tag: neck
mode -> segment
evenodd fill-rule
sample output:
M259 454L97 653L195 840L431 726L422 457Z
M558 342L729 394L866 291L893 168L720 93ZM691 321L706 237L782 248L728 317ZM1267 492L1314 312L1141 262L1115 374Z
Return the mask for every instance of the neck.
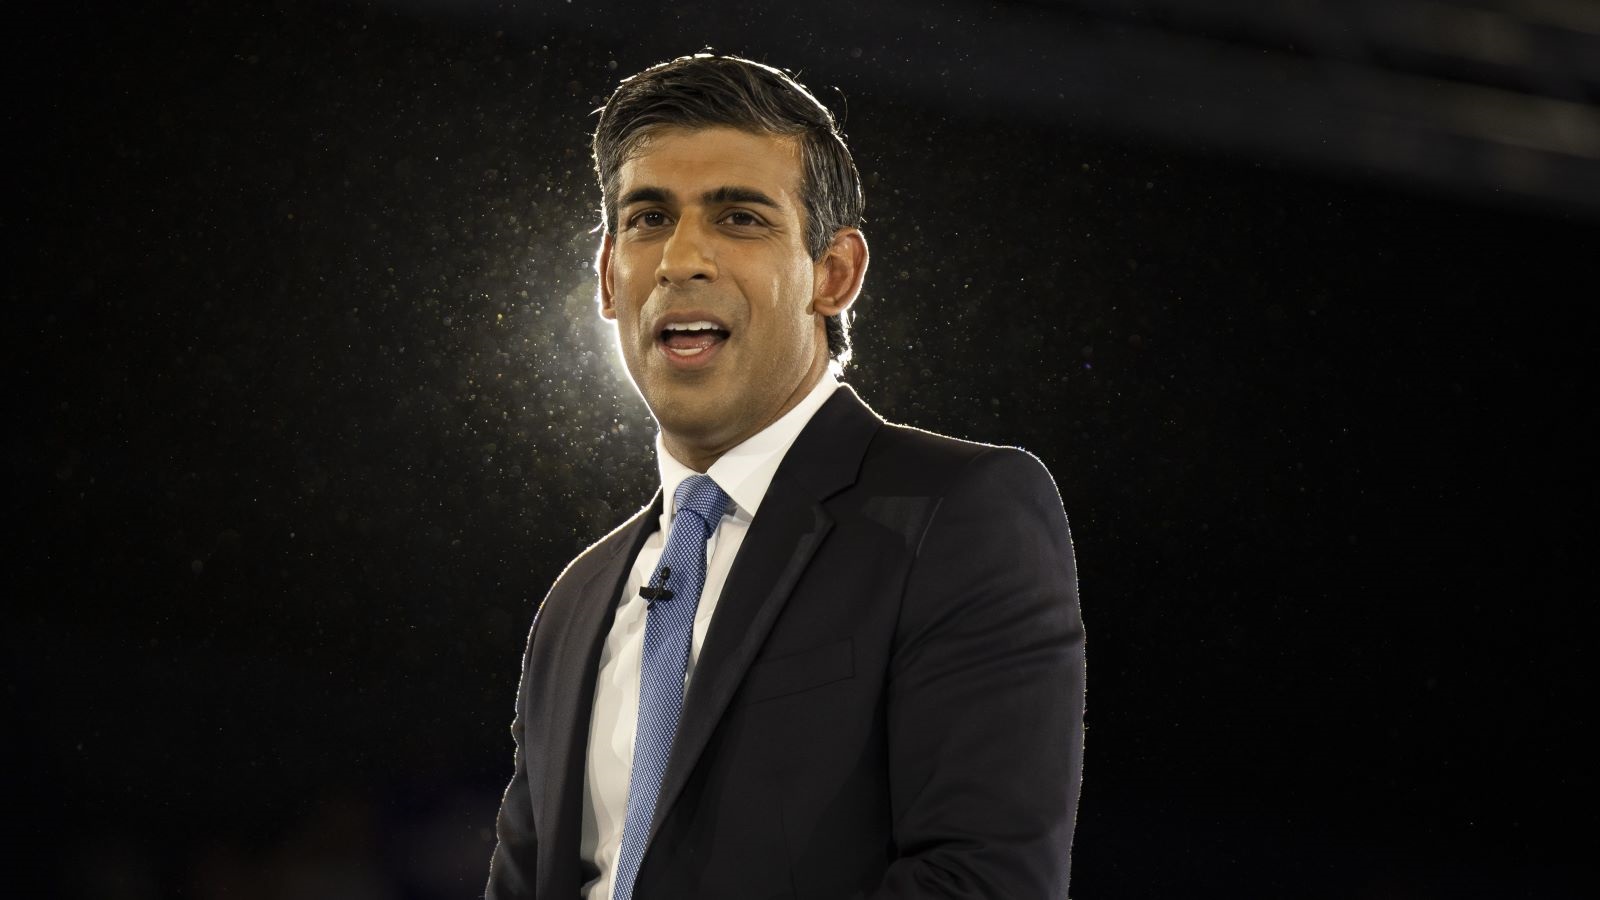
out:
M816 386L827 371L829 360L824 353L797 387L777 410L754 425L729 438L714 442L698 442L662 429L662 447L676 460L696 472L703 475L722 456L732 449L770 426L796 407Z

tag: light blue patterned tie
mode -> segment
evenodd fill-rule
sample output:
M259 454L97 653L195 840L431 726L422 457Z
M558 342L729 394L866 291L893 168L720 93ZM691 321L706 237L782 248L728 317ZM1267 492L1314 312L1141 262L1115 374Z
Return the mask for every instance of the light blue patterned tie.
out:
M695 614L705 577L707 540L715 530L730 499L708 476L696 475L684 480L675 491L675 514L660 565L645 594L651 597L642 652L638 717L624 831L619 851L612 900L631 900L680 715Z

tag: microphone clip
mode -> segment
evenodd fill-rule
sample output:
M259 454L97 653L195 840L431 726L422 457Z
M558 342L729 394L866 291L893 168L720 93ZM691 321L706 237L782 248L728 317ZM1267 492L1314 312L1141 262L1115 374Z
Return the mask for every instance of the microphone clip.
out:
M657 600L671 600L674 596L673 591L667 590L665 586L670 575L670 567L663 566L655 580L655 584L644 586L639 589L639 595L648 601L647 609L652 609Z

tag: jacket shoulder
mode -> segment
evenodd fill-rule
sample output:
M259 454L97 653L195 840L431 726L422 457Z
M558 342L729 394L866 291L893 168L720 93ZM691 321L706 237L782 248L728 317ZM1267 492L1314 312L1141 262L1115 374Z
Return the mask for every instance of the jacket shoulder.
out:
M1030 482L1037 485L1041 477L1059 497L1049 472L1036 456L1018 447L968 441L904 425L886 423L878 432L868 450L863 472L867 480L909 493L938 495L969 479Z
M638 534L638 527L642 520L658 514L658 507L652 501L604 536L597 540L571 560L553 582L540 606L541 611L548 601L564 591L575 587L580 588L600 572L618 553L625 552ZM535 619L537 624L538 614L536 610Z

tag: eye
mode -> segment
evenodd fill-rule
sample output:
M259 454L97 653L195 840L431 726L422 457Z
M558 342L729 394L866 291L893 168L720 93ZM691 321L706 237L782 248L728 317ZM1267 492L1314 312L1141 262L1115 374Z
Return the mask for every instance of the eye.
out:
M659 210L646 210L631 217L627 223L629 228L638 228L646 230L651 230L663 227L670 221L665 213Z
M759 217L752 213L744 210L733 210L724 215L722 219L722 223L740 227L758 226L765 223Z

